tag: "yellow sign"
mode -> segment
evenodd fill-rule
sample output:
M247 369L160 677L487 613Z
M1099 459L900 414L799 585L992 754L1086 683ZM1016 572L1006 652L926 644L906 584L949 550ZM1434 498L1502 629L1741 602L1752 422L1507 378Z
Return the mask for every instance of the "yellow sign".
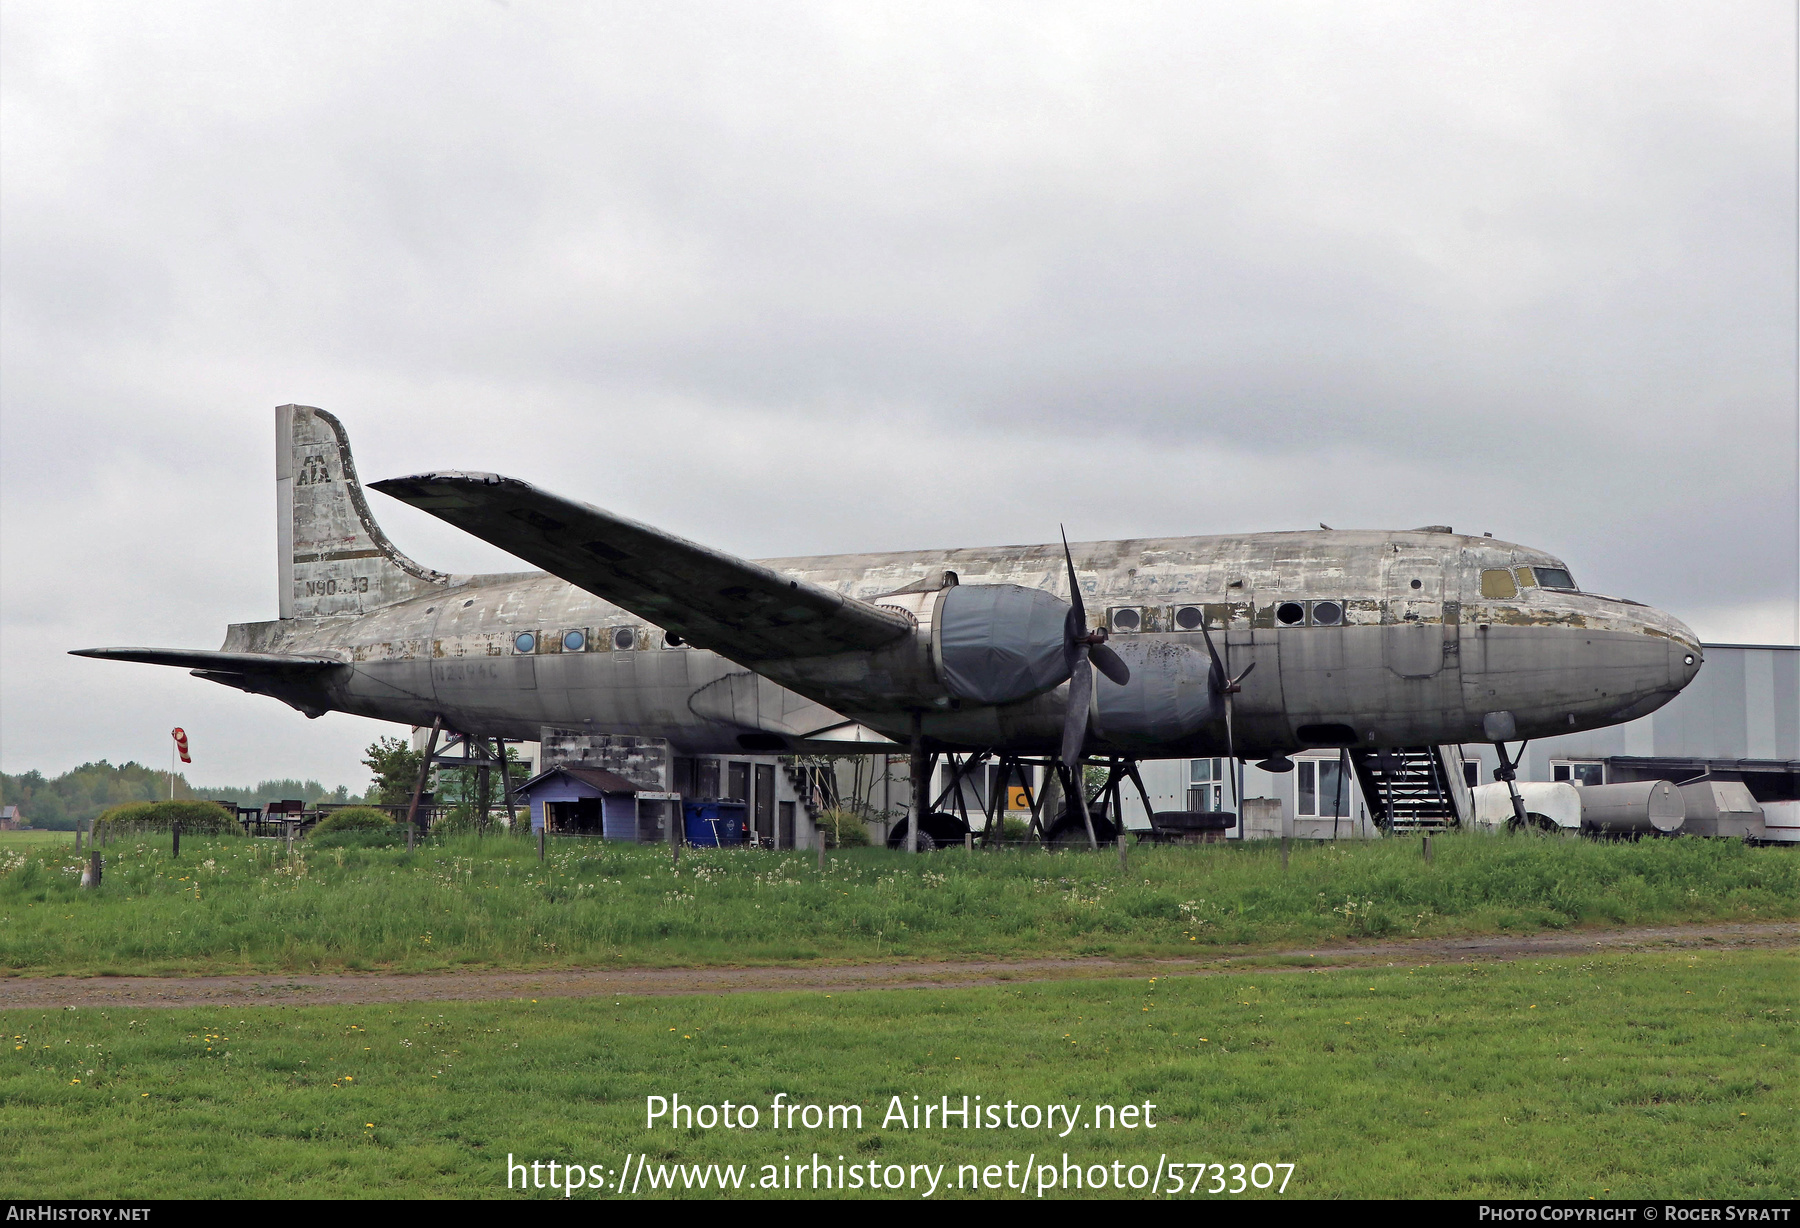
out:
M1028 790L1023 787L1015 786L1009 788L1007 792L1007 809L1013 811L1030 811L1031 805Z

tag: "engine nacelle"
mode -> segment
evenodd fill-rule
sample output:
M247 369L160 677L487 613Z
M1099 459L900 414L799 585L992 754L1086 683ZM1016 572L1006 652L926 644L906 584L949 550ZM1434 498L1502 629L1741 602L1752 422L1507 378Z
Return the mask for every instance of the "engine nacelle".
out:
M955 585L940 592L930 627L932 654L941 683L952 697L969 704L1000 705L1026 699L1059 686L1070 677L1064 645L1069 604L1051 593L1010 584Z
M1102 679L1096 681L1092 725L1095 732L1110 742L1151 744L1179 740L1195 733L1211 722L1223 722L1223 700L1210 686L1209 673L1210 660L1206 653L1184 644L1144 639L1128 638L1110 641L1113 648L1129 666L1130 682L1120 687Z

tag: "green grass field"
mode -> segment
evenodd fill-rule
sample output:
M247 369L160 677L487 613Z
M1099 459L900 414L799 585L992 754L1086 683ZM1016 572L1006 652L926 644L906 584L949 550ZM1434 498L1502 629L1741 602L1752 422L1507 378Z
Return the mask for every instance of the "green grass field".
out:
M26 830L22 831L0 831L0 851L21 850L40 852L53 847L66 847L69 851L73 849L74 833L69 831Z
M273 841L186 838L175 861L165 839L110 845L101 889L78 889L79 860L62 848L0 850L0 968L17 973L113 973L755 963L827 959L1064 955L1155 956L1355 937L1520 931L1576 925L1800 916L1800 858L1787 849L1755 849L1730 841L1664 840L1629 844L1519 837L1440 837L1433 865L1410 839L1296 848L1285 872L1273 847L1257 844L1133 850L1128 874L1111 853L949 852L914 858L877 849L834 854L821 874L808 853L689 851L673 870L665 849L589 841L557 841L544 864L523 840L462 838L419 850L314 850L288 858Z
M867 1166L940 1164L953 1197L961 1164L1117 1163L1129 1186L1132 1165L1221 1163L1223 1180L1206 1169L1201 1193L1260 1162L1295 1165L1286 1193L1302 1197L1791 1197L1800 1191L1800 1033L1794 1020L1800 960L1790 953L1625 954L1492 965L1219 975L938 990L341 1007L9 1012L0 1016L8 1049L0 1063L0 1186L8 1197L507 1196L506 1156L620 1170L627 1155L647 1154L656 1177L680 1165L745 1165L750 1187L785 1156ZM891 1097L914 1097L1079 1105L1078 1129L909 1130L881 1122ZM685 1102L758 1104L759 1129L644 1129L645 1097L679 1093ZM799 1103L861 1105L862 1128L770 1130L769 1105L778 1092ZM1088 1106L1148 1103L1156 1129L1092 1129Z

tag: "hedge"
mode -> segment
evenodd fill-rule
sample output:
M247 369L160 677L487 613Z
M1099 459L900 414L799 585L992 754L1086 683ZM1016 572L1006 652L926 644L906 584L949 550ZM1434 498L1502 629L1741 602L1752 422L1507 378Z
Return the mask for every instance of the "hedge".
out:
M352 806L331 813L310 830L309 838L338 832L355 831L387 831L394 828L395 822L386 812L372 807Z
M183 834L242 835L243 831L234 812L212 802L196 801L127 802L102 812L95 820L96 830L103 830L108 837L124 831L167 831L178 822Z

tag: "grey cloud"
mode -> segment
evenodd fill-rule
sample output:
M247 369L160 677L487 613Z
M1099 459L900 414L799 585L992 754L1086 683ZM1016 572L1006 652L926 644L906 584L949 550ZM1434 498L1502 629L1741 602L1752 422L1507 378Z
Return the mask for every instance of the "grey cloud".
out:
M272 612L268 407L302 399L343 415L369 477L440 465L504 469L748 554L1048 538L1063 519L1088 536L1449 520L1560 551L1586 581L1675 609L1764 611L1730 626L1779 627L1795 593L1793 11L1780 5L987 6L555 5L8 5L1 80L7 173L0 177L0 406L7 765L80 757L88 699L60 648L136 637L210 645L224 621ZM462 569L508 566L485 548L389 504L379 514L421 559ZM154 693L249 714L256 704L174 678ZM313 724L281 737L299 772L312 745L344 749ZM147 695L138 676L94 685Z

